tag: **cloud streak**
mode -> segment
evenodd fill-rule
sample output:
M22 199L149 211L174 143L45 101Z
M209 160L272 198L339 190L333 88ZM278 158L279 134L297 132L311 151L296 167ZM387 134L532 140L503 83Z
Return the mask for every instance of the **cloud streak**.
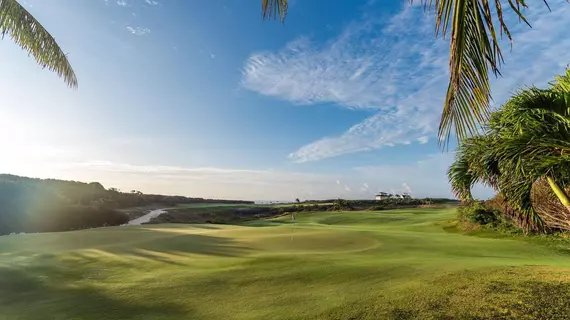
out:
M255 53L247 60L243 69L242 86L258 93L289 101L298 105L312 105L320 103L331 103L342 108L371 110L376 113L337 136L325 137L304 146L289 155L296 162L312 161L400 144L427 143L430 137L435 137L448 80L448 42L434 39L432 18L425 15L422 8L405 6L400 13L387 20L368 19L353 22L338 36L325 43L315 43L305 37L298 38L279 51ZM565 34L570 26L570 21L564 18L570 15L570 6L563 0L551 1L552 13L541 3L533 4L527 16L534 28L530 29L514 19L510 20L515 44L512 53L508 49L508 44L504 45L506 66L502 69L504 77L492 81L493 96L499 105L517 88L524 84L545 84L570 61L570 40Z
M135 27L127 26L126 29L131 33L135 35L141 36L149 34L152 31L148 28L142 27Z
M301 199L328 199L337 197L351 199L372 199L376 192L394 190L398 192L414 189L414 196L423 197L434 197L451 196L445 175L446 168L452 160L452 154L436 154L421 161L398 165L356 167L341 173L311 173L275 170L245 170L226 168L166 166L160 165L139 165L108 161L65 161L60 157L51 157L51 161L46 161L45 155L35 164L30 162L35 157L25 157L27 171L22 171L22 161L3 162L2 167L16 174L29 175L45 178L56 178L100 182L107 187L115 187L125 190L137 189L147 193L161 193L213 198L234 198L256 200L288 200L292 195ZM32 172L30 168L42 168Z

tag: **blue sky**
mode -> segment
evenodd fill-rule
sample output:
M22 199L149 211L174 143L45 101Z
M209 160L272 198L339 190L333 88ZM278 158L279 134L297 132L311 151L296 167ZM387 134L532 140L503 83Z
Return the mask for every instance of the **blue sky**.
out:
M2 88L0 143L4 151L0 161L0 171L23 175L93 181L127 190L207 197L288 200L292 198L371 198L377 191L410 192L417 196L451 196L445 173L454 153L443 153L437 148L436 131L448 77L448 42L433 38L433 21L417 6L408 6L407 1L367 0L358 1L292 0L285 25L272 21L261 21L259 0L176 1L172 0L31 0L21 1L56 38L71 60L79 80L79 90L69 90L58 76L40 68L7 37L1 43L0 84ZM497 107L522 84L544 86L570 62L570 38L565 34L570 26L570 7L562 0L551 1L552 13L541 4L533 4L527 15L534 29L513 22L514 45L512 52L506 44L503 77L493 81L493 94ZM480 188L478 195L485 198L492 192Z

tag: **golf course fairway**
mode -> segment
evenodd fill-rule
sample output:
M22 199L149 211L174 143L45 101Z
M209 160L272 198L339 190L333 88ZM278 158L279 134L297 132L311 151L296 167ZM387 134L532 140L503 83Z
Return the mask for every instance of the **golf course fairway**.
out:
M442 209L415 209L380 211L300 213L294 223L289 217L251 222L244 225L148 225L105 228L69 232L0 236L0 319L335 319L570 319L570 242L487 235L466 235L452 228L449 221L454 218L455 208Z

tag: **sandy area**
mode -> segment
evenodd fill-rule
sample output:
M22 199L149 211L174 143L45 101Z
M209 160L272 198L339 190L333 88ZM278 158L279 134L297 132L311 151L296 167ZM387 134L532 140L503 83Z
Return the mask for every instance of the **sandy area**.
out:
M157 210L152 210L148 213L140 217L135 219L128 222L127 225L141 225L141 224L149 222L151 219L155 218L164 213L166 213L166 210L162 209L155 209Z

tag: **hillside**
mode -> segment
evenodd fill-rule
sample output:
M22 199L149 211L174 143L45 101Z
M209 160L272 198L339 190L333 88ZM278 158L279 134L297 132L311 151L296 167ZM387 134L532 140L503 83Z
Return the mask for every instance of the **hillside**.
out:
M570 244L568 240L546 241L536 238L495 238L494 234L464 235L447 222L454 217L454 209L417 209L374 212L307 212L299 214L294 224L289 217L251 222L240 225L147 225L139 227L117 227L68 232L0 237L0 314L7 319L45 319L46 314L55 319L367 319L561 319L570 312Z
M114 188L107 189L97 181L89 183L51 179L38 179L5 174L0 174L0 235L12 233L29 232L62 231L104 226L120 225L128 221L128 215L116 209L153 205L170 206L183 203L212 203L249 204L252 202L244 201L194 198L178 196L147 194L134 190L130 192L121 192Z

